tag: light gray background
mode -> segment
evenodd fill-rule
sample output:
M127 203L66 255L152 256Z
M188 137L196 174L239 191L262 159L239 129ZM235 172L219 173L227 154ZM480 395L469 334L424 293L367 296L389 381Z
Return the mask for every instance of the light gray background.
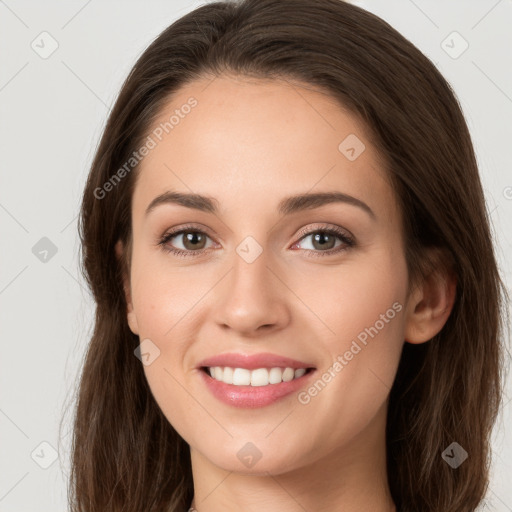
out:
M171 22L202 3L195 1L125 1L73 0L68 2L0 0L0 130L1 154L0 223L1 262L0 267L1 356L0 365L0 512L67 511L66 501L72 396L80 364L93 324L93 303L78 272L77 216L82 189L104 122L123 80L141 51ZM511 281L512 201L512 60L512 0L441 1L409 0L355 2L385 19L421 49L432 60L454 88L460 100L473 137L498 246L498 254L509 289ZM495 461L486 510L512 511L512 417L512 387L509 382L502 414L494 435L493 449ZM44 263L31 250L45 236L58 248L54 256L49 252ZM51 48L48 36L38 36L45 30L58 42L58 49L45 60L31 48L32 43ZM457 53L464 41L447 36L456 30L470 46L456 59L443 49L443 40ZM52 463L52 446L59 456L46 470L40 466Z

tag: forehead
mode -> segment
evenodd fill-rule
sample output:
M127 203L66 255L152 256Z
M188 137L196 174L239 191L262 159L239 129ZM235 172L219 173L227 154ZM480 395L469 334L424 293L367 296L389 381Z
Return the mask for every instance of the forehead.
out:
M149 135L156 144L140 163L133 204L143 209L156 196L170 189L209 195L217 198L227 207L242 207L256 198L270 208L285 196L319 190L336 190L357 196L366 202L391 205L395 200L380 156L370 142L370 133L366 126L332 97L307 85L285 81L221 76L191 82L173 94L155 121Z

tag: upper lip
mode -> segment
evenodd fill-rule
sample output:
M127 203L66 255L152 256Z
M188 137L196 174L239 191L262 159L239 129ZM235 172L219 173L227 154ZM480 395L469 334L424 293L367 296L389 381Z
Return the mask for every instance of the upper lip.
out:
M199 363L198 367L223 367L242 368L251 370L260 368L289 367L294 369L305 368L315 368L311 364L299 361L280 355L269 353L248 354L234 353L221 354L205 359Z

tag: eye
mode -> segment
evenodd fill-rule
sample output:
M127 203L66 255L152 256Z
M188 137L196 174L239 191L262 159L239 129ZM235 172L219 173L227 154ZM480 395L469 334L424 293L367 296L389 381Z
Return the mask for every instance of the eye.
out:
M304 249L311 253L312 256L326 256L338 253L348 249L355 245L355 241L350 235L340 228L336 227L321 227L314 230L300 233L301 239L291 247L296 248ZM312 237L308 247L298 247L304 239L305 240ZM337 240L341 242L337 246L336 244Z
M206 247L207 239L211 238L203 231L192 226L190 227L184 227L175 231L169 232L162 237L158 243L165 250L180 256L196 255L190 253L202 253L207 250L210 246ZM171 245L170 242L174 239L178 240ZM177 248L173 245L178 244Z

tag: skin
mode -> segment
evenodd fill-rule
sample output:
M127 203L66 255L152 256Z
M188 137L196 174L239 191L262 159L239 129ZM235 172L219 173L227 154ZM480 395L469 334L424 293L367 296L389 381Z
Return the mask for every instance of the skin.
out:
M143 369L156 401L171 424L190 446L195 494L193 505L199 512L262 511L395 511L386 476L385 428L388 399L405 338L410 343L423 343L440 331L452 309L455 285L448 276L433 275L408 294L409 278L405 261L401 214L381 160L364 125L329 96L308 86L281 80L263 80L226 76L198 80L182 88L163 109L155 127L194 96L199 103L142 161L132 201L132 245L130 273L125 278L128 324L141 340L148 338L160 349L160 356ZM204 385L196 367L202 359L224 352L258 353L269 352L312 363L320 375L348 350L358 334L373 325L396 301L404 307L307 405L300 404L295 393L261 409L239 409L218 401ZM375 213L375 220L360 207L336 202L282 217L277 212L278 201L295 193L340 191L364 201ZM208 235L203 255L179 257L165 251L157 242L167 231L192 223ZM153 198L169 190L206 195L218 199L219 214L202 212L174 204L163 204L144 215ZM355 238L355 245L342 252L322 256L327 249L314 245L313 232L326 225L346 230ZM367 148L352 162L337 147L349 134L355 134ZM262 248L259 258L248 264L235 250L247 236L252 236ZM261 452L261 459L249 469L236 456L249 441ZM166 245L193 252L181 234ZM308 229L310 236L297 236L302 227ZM118 257L126 249L118 242Z

